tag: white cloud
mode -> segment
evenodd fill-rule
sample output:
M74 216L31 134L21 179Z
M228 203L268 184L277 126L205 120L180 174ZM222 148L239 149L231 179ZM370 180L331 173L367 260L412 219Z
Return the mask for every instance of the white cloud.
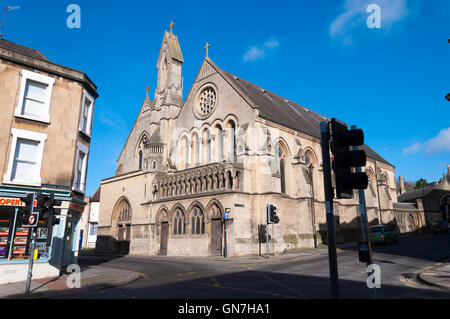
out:
M417 142L414 143L410 146L403 149L403 155L414 154L420 152L424 152L427 154L434 154L442 152L450 152L450 127L440 131L438 135L434 137L423 143Z
M118 114L109 107L103 107L98 113L98 120L104 125L108 127L117 129L124 130L126 126L125 123L119 114Z
M250 47L244 55L243 57L243 61L244 63L249 62L265 59L270 50L271 51L279 47L279 42L275 39L271 39L266 41L265 41L263 45L258 45Z
M381 29L390 29L393 24L407 17L410 13L409 6L413 0L345 0L343 7L343 11L340 15L336 17L330 25L329 32L331 37L340 39L344 45L348 45L353 43L353 38L357 30L370 30L367 26L367 18L372 14L365 11L370 4L376 4L380 7L381 19Z

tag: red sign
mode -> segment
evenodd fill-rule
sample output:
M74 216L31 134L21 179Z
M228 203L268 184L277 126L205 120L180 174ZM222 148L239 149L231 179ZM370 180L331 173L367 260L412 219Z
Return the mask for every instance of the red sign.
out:
M24 207L25 205L25 203L21 201L22 200L16 198L0 197L0 206L7 206L20 207ZM35 199L34 204L35 208L37 206L37 202Z

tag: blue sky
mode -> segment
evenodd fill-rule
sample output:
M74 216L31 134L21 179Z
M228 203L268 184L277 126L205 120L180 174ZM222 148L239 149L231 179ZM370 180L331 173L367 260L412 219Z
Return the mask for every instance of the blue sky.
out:
M205 56L204 47L206 42L210 43L209 55L219 67L328 117L336 117L350 124L355 124L364 130L367 144L396 167L396 176L401 175L410 182L422 177L430 181L438 180L450 165L450 102L445 100L445 95L450 92L450 43L450 1L391 0L253 1L164 1L48 0L1 0L2 7L20 5L21 10L8 12L4 38L40 50L52 61L84 72L97 84L100 98L96 101L86 195L92 195L103 179L114 175L117 160L145 97L145 87L149 84L151 99L156 86L156 63L164 32L172 19L175 23L174 33L178 36L185 61L183 71L185 98ZM81 29L69 29L65 23L69 15L65 9L73 2L81 7ZM380 7L381 28L369 28L366 21L374 12L365 12L369 4L376 4Z

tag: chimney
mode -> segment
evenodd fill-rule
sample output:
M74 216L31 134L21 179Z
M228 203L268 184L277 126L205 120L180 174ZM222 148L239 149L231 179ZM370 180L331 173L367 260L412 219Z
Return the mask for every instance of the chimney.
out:
M404 181L402 176L399 176L400 192L400 194L403 194L405 192L405 188Z

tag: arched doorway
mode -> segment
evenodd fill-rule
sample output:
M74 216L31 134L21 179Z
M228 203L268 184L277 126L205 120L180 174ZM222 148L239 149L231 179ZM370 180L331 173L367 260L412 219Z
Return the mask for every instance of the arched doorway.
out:
M158 254L163 255L167 255L168 238L169 232L169 221L168 214L166 210L162 210L158 215L156 221L156 222L158 229L160 244Z
M129 247L131 239L131 229L132 213L131 208L128 201L124 197L118 201L118 203L115 207L114 215L115 217L115 222L117 241L117 245L115 250L121 253L127 254L129 251Z
M218 204L214 203L209 207L209 214L211 222L210 223L211 226L210 231L210 256L222 256L222 248L223 228L223 224L222 211L221 206L220 208Z

